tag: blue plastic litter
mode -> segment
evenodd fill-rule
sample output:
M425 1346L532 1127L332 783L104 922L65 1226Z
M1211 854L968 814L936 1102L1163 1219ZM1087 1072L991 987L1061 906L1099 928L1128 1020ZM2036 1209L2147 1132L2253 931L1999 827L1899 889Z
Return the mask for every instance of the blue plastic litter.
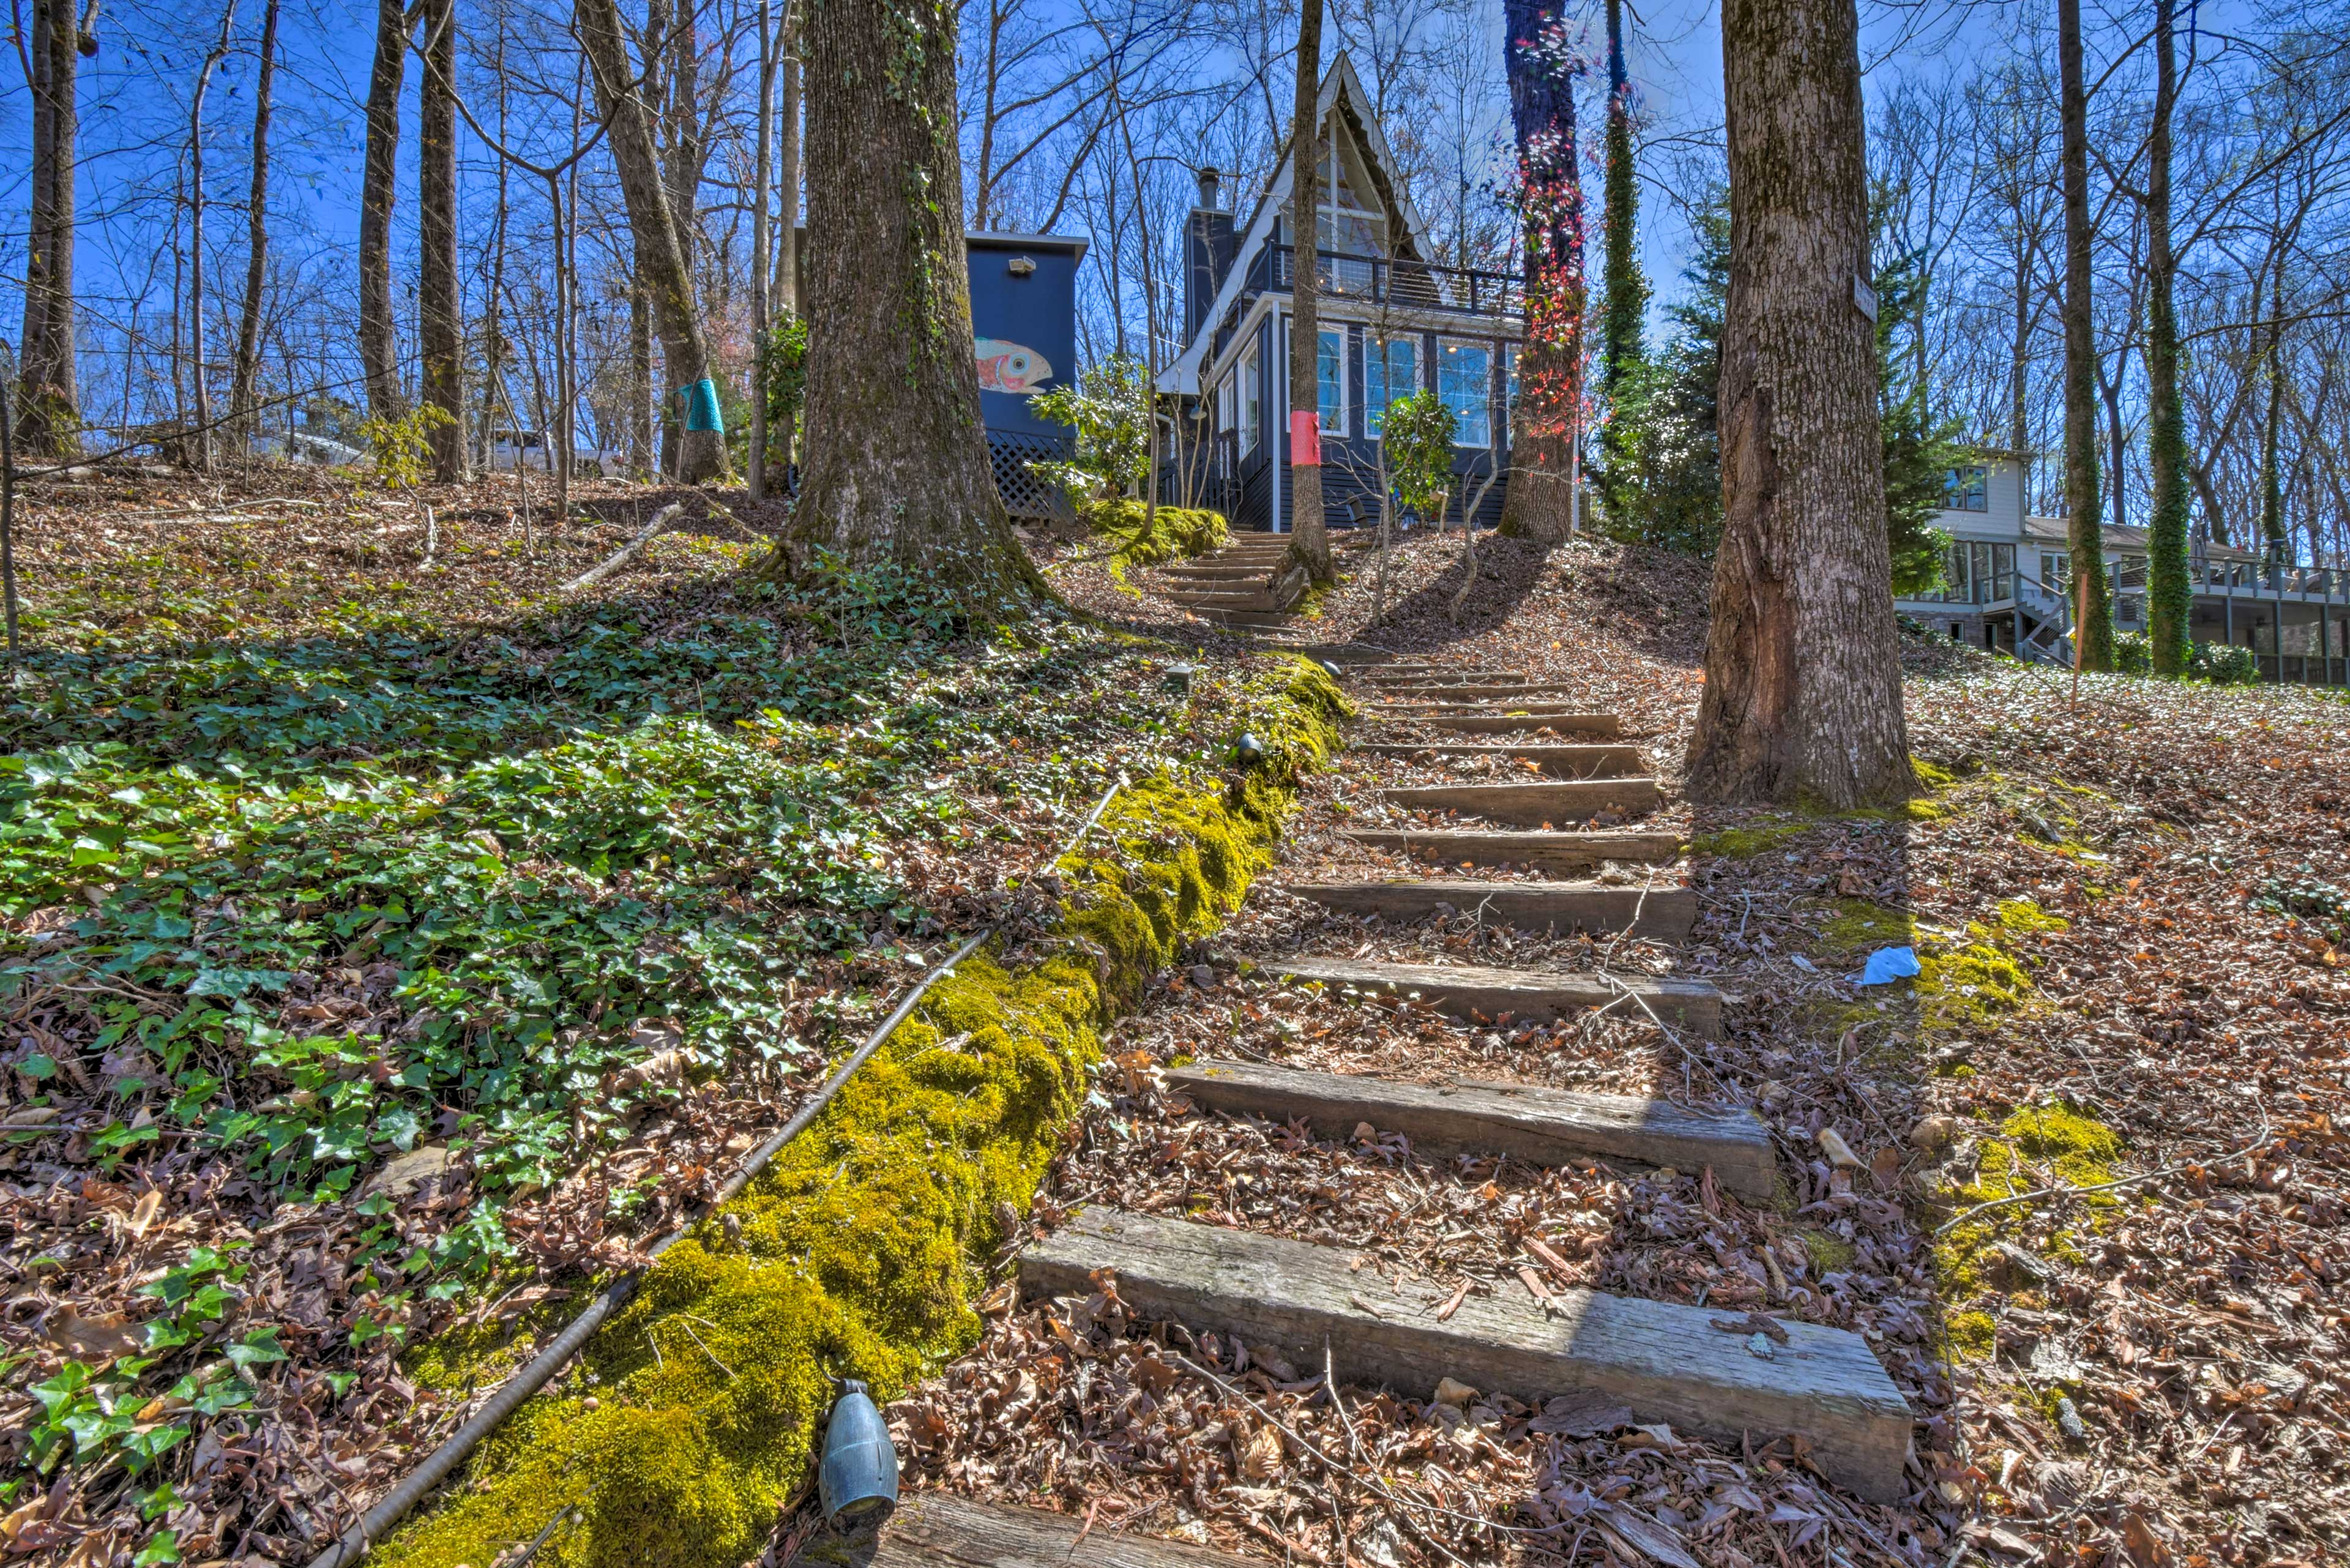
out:
M1897 980L1914 977L1920 973L1920 966L1912 947L1902 946L1882 948L1871 953L1866 960L1862 973L1855 979L1863 987L1887 984Z
M723 425L715 381L705 377L681 391L687 400L684 429L695 431L707 431L723 434Z
M895 1509L899 1488L899 1463L885 1423L861 1381L849 1380L833 1409L826 1432L819 1477L822 1505L827 1521L839 1529L878 1521Z

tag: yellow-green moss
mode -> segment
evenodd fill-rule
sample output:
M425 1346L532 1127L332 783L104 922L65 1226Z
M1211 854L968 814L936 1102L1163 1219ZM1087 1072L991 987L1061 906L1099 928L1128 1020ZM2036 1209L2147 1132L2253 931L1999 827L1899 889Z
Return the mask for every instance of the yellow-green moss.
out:
M1968 942L1948 946L1932 945L1919 953L1920 972L1914 984L1927 1033L1942 1034L1987 1029L2027 1004L2033 986L2022 965L1991 941L1991 933L1981 925L1969 925Z
M2042 1185L2036 1170L2052 1170L2065 1184L2076 1188L2098 1186L2112 1181L2123 1146L2113 1129L2061 1105L2023 1106L2010 1115L1981 1146L1974 1181L1951 1189L1945 1197L1955 1210L2013 1196ZM1996 1241L2020 1238L2022 1204L1993 1210L1952 1229L1935 1248L1937 1269L1946 1299L1962 1301L1981 1292L1983 1255ZM2038 1249L2043 1254L2064 1262L2079 1260L2076 1228L2060 1231ZM2084 1200L2092 1208L2112 1208L2112 1198L2093 1193Z
M1821 930L1824 940L1833 948L1848 952L1870 950L1882 946L1912 945L1914 939L1914 920L1908 911L1890 909L1865 898L1846 897L1830 900L1832 912Z
M1951 771L1925 761L1912 759L1912 769L1920 787L1934 791L1947 789L1956 782L1956 774Z
M1996 1340L1996 1322L1988 1312L1971 1311L1952 1314L1946 1322L1946 1337L1950 1348L1960 1358L1971 1360L1986 1358L1993 1353Z
M886 1402L976 1337L977 1260L998 1244L997 1205L1024 1212L1100 1053L1102 1029L1184 940L1221 923L1263 866L1296 777L1329 756L1345 701L1326 674L1303 659L1265 659L1245 681L1246 722L1267 745L1267 762L1220 790L1157 778L1126 790L1107 814L1096 850L1061 862L1072 891L1049 954L1008 969L992 950L965 961L745 1193L664 1255L561 1387L535 1400L478 1450L469 1486L378 1549L393 1568L485 1564L567 1507L581 1512L540 1554L558 1568L731 1568L751 1557L809 1475L812 1442L839 1376L859 1376Z
M1999 926L2004 930L2015 933L2068 930L2070 924L2068 919L2044 911L2033 898L2006 899L1998 904L1996 916Z
M1742 826L1722 828L1693 837L1689 846L1691 853L1733 859L1747 858L1764 853L1810 831L1815 824L1803 817L1775 816Z
M1221 547L1228 539L1227 522L1221 514L1202 509L1160 506L1152 514L1139 499L1090 502L1079 510L1079 518L1095 535L1119 539L1113 567L1146 566L1207 554Z
M1823 1228L1807 1225L1795 1232L1804 1250L1814 1278L1849 1268L1856 1258L1856 1249L1853 1243Z

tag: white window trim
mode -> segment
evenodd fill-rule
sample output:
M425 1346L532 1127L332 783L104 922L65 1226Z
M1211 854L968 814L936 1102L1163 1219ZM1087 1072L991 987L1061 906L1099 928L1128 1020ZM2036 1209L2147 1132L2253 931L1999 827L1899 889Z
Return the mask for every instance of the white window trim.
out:
M1237 418L1241 433L1241 456L1253 456L1262 441L1262 350L1260 343L1253 341L1241 354L1236 381L1239 392ZM1253 401L1258 404L1253 410L1250 406Z

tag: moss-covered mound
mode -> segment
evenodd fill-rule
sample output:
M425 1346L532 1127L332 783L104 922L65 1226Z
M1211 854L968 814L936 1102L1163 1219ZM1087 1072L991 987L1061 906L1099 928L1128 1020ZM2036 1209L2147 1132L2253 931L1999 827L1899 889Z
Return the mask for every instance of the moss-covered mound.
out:
M1092 502L1081 509L1080 518L1096 536L1120 541L1115 556L1120 567L1147 566L1206 554L1220 548L1228 538L1227 520L1219 513L1203 509L1161 506L1152 514L1139 500L1120 499Z
M478 1452L469 1484L379 1551L400 1568L485 1564L570 1507L578 1521L555 1533L542 1557L565 1565L727 1568L751 1558L811 1472L812 1448L839 1377L861 1377L882 1401L898 1397L931 1366L975 1341L979 1261L1002 1240L1001 1212L1025 1211L1098 1055L1102 1029L1187 938L1213 929L1238 902L1263 865L1296 777L1329 754L1345 701L1324 674L1302 660L1283 660L1252 680L1243 718L1268 743L1269 762L1235 782L1149 780L1122 794L1087 852L1061 863L1071 890L1055 941L1017 959L990 951L964 962L746 1193L664 1256L567 1383L531 1403Z

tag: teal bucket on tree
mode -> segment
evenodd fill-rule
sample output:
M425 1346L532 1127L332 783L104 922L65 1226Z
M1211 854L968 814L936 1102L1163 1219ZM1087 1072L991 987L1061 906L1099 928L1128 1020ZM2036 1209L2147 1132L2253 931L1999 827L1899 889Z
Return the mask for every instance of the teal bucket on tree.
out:
M690 431L707 431L723 434L724 429L714 379L703 378L688 388L680 389L680 395L686 399L685 429Z

